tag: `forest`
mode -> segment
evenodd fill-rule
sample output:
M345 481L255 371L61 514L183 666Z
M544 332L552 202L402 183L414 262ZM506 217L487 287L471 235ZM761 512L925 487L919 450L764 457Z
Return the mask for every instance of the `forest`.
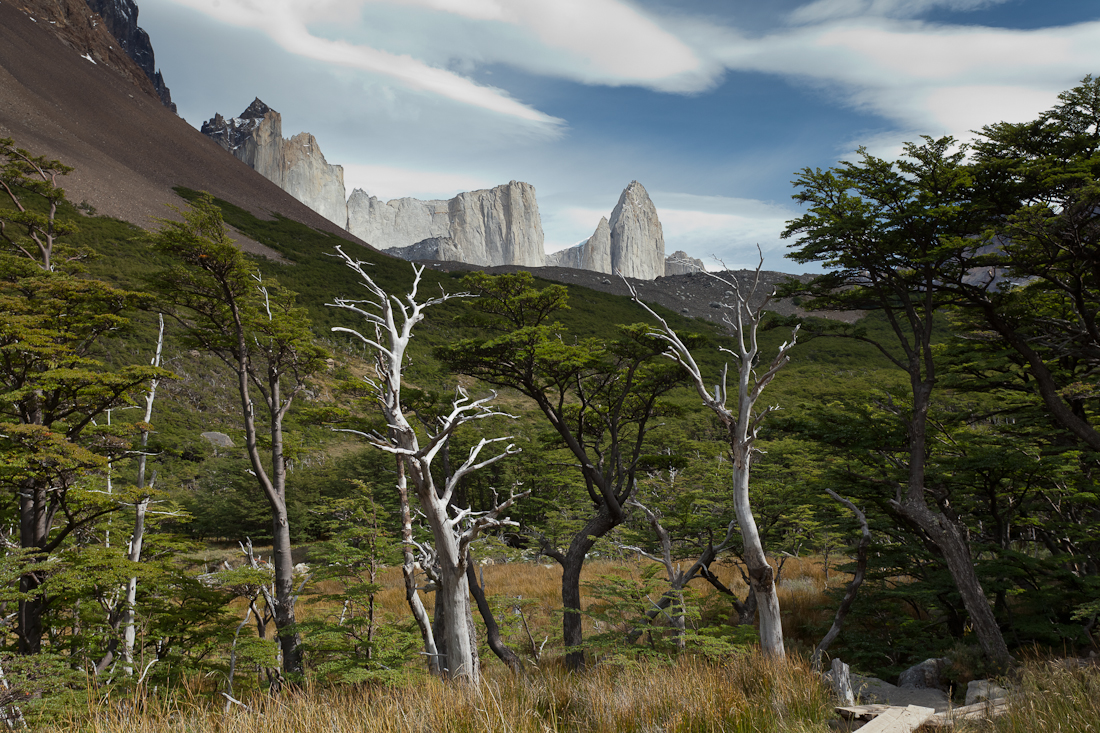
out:
M266 219L197 191L177 189L187 202L148 232L65 199L66 166L0 139L0 574L0 716L11 729L216 730L827 730L833 704L818 672L831 657L886 680L926 658L948 658L947 683L959 694L969 680L996 676L1024 691L1000 730L1095 730L1100 714L1100 679L1092 666L1069 673L1050 660L1096 657L1100 595L1100 412L1100 80L1088 77L1032 122L988 124L969 141L924 137L888 160L862 149L830 169L799 170L792 184L801 215L786 224L790 259L825 273L766 292L753 271L709 273L727 285L721 326L631 299L519 274L448 273L390 258L278 216ZM771 298L790 298L803 315L785 318L767 309ZM233 237L248 236L279 256L246 256ZM1033 706L1057 697L1064 708L1039 714Z

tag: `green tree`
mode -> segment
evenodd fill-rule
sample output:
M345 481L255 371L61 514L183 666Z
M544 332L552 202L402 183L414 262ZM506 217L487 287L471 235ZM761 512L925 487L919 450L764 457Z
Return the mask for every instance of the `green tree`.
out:
M799 236L791 258L800 263L820 263L828 271L802 288L820 308L878 308L885 314L894 338L889 342L874 342L881 352L909 376L909 397L893 411L904 438L904 476L883 476L884 487L894 490L888 505L901 519L918 527L941 555L952 576L986 655L999 664L1010 660L1006 644L975 568L964 525L938 497L928 479L929 413L938 379L934 350L937 311L957 301L956 295L941 288L942 281L962 282L972 266L974 238L984 224L981 213L971 206L972 176L964 163L965 151L947 137L936 140L926 137L923 144L906 144L904 157L896 161L880 159L860 149L857 162L845 162L827 171L804 169L795 181L797 201L809 207L808 213L788 223L784 237ZM868 338L853 329L847 335Z
M58 221L58 207L65 199L64 190L58 186L58 177L66 175L74 169L57 161L33 155L24 149L15 147L12 138L0 138L0 187L11 202L13 209L0 209L0 239L11 251L39 264L42 269L51 272L54 268L54 251L58 238L75 232L73 223ZM27 198L40 205L26 205Z
M77 531L118 507L86 490L89 477L102 471L109 456L118 455L129 445L126 431L95 424L98 418L112 408L130 404L142 385L165 371L144 366L110 367L105 359L106 341L127 328L126 312L149 301L147 296L60 271L53 259L58 236L74 231L72 224L57 222L57 210L65 195L56 185L56 177L70 170L59 163L32 156L0 139L0 184L15 208L0 208L0 237L12 250L0 255L0 459L0 482L12 490L4 509L18 515L19 545L36 560L20 580L22 596L16 624L20 652L37 653L42 649L43 622L51 601L41 588L47 572L46 559Z
M278 630L284 673L301 673L300 637L295 629L295 597L290 525L286 497L287 460L285 454L284 421L297 395L305 388L307 380L325 365L326 352L314 344L305 312L294 304L294 295L271 281L265 282L228 236L220 211L208 194L181 213L183 221L164 221L155 239L155 249L170 256L176 264L156 276L154 283L174 307L172 315L183 326L188 343L218 357L236 377L247 454L252 471L271 511L275 576L275 623ZM266 416L266 426L258 424L253 396L258 395ZM266 462L260 448L267 448Z
M947 280L940 286L958 293L999 341L1019 355L1050 415L1091 450L1100 452L1100 434L1095 425L1099 393L1089 376L1100 364L1100 226L1100 78L1086 77L1079 86L1060 95L1061 103L1028 123L997 123L983 128L974 148L975 208L987 217L986 246L979 261L981 276ZM1006 279L1027 287L1006 287Z
M566 306L567 290L559 284L536 290L532 276L526 272L494 277L474 272L463 281L478 297L470 302L472 321L492 335L458 341L437 350L437 355L454 370L496 385L514 388L534 401L574 460L584 482L586 509L564 548L545 537L541 538L542 552L562 565L563 630L569 668L579 669L584 666L580 577L585 557L598 539L626 520L625 505L634 492L643 456L651 450L646 440L651 420L662 412L662 397L684 380L677 366L658 361L664 345L649 335L645 326L624 327L620 339L610 343L572 340L551 317Z

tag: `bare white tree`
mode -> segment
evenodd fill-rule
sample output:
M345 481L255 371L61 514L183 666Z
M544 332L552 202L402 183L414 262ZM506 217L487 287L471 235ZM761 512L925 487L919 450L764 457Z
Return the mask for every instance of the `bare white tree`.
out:
M488 458L480 458L485 448L511 440L507 437L482 439L471 448L466 459L438 486L431 472L432 461L446 449L456 430L462 425L493 416L515 417L489 407L494 396L472 400L460 386L448 414L439 416L434 433L429 432L423 444L406 415L406 409L401 400L402 370L414 326L423 320L426 309L458 296L442 293L439 297L417 300L424 268L413 265L414 279L410 292L402 298L388 294L363 270L368 264L349 256L338 246L337 253L358 276L369 294L367 300L339 298L329 305L351 311L364 318L372 333L337 327L332 330L353 335L374 352L376 379L366 379L389 426L386 434L345 429L367 439L371 444L400 458L404 470L399 473L401 482L410 481L432 533L439 570L439 586L435 602L443 604L446 656L440 671L450 678L476 684L479 680L476 637L473 631L467 568L470 544L483 529L516 524L502 515L515 501L528 493L511 494L484 513L451 506L456 487L466 475L520 451L511 442ZM407 545L410 539L407 489L400 488ZM427 617L413 609L423 634ZM427 654L439 653L426 647Z
M708 273L733 292L735 303L723 305L727 310L722 319L735 340L736 350L720 347L720 351L732 357L737 366L737 401L730 406L727 386L728 364L723 368L720 382L711 391L689 349L670 325L641 300L635 288L623 277L635 300L661 325L653 333L667 344L665 355L679 363L687 372L704 404L716 414L726 429L733 474L732 483L735 515L743 540L743 557L758 608L761 647L766 656L785 657L783 633L775 581L775 571L767 561L749 499L749 481L757 434L765 418L779 407L770 406L758 411L756 405L763 391L789 359L789 351L796 343L798 327L793 330L790 341L783 343L775 357L762 374L757 373L759 357L758 329L764 315L764 308L774 295L774 290L755 305L750 304L761 287L762 254L749 292L745 293L736 278Z

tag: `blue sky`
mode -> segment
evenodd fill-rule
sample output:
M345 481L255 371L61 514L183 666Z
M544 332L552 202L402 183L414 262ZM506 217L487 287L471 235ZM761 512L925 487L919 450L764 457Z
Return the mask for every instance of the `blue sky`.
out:
M216 112L236 116L257 96L282 113L284 134L315 133L328 162L344 165L348 194L356 186L384 199L400 197L440 198L517 179L534 184L550 252L587 238L630 180L643 182L659 210L668 252L680 249L709 262L714 255L731 267L755 266L759 244L768 269L796 271L779 236L785 221L798 215L790 181L802 167L828 167L863 145L886 157L921 134L967 138L985 123L1031 120L1087 74L1100 74L1100 3L1090 0L575 0L139 0L140 14L181 115L196 127Z

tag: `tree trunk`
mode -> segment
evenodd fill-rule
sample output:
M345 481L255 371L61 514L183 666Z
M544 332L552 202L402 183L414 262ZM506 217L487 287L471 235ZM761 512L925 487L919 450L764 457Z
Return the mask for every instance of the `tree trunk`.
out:
M131 576L127 585L123 621L124 626L123 649L124 670L127 675L133 675L133 654L136 637L135 625L137 580L137 576ZM129 557L130 561L135 563L140 561L144 535L145 519L146 512L150 499L146 497L135 504L135 528L131 539Z
M47 603L41 591L41 577L32 567L20 577L20 593L32 595L19 601L17 627L19 654L35 654L40 652L43 633L43 620ZM22 549L32 552L40 552L45 544L48 534L47 507L47 492L45 486L33 481L24 484L20 497L20 544ZM40 556L31 558L35 566L46 559Z
M990 604L982 588L973 563L964 529L941 513L932 512L923 502L907 501L893 503L899 513L926 533L941 553L969 614L974 631L984 652L991 661L1007 667L1012 660Z
M397 480L402 520L402 541L403 559L402 572L404 581L406 601L422 636L429 673L440 675L443 663L433 630L425 608L417 590L415 575L415 560L412 549L412 524L404 457L397 456L396 460L397 464Z
M569 670L575 672L583 671L585 664L585 655L583 649L583 639L580 579L584 558L583 554L568 553L562 566L561 594L563 605L563 636L566 653L566 665Z
M731 441L731 455L733 466L734 509L743 540L743 555L747 568L751 589L756 601L759 621L759 635L763 655L781 658L785 656L782 623L773 567L767 561L749 500L749 482L752 444L746 439ZM741 419L740 424L745 425L748 421Z
M606 503L600 509L573 538L566 554L556 553L550 556L558 561L562 568L563 638L566 650L566 664L568 669L573 672L583 671L585 664L585 655L583 649L583 619L580 586L581 574L586 555L594 544L596 539L603 536L621 522L613 518Z
M301 673L302 663L300 645L300 635L292 628L296 622L295 613L295 596L293 584L293 560L291 550L290 531L284 503L273 513L273 562L275 574L275 599L274 620L282 656L282 668L284 672Z
M472 611L465 562L456 563L443 559L447 553L440 551L441 567L441 586L437 593L437 602L442 601L447 645L447 674L450 679L463 681L475 686L480 682L480 674L477 651L477 641L471 627Z
M494 653L513 673L518 674L523 673L523 665L519 656L503 642L497 622L487 601L484 589L477 579L472 554L468 552L467 557L467 580L486 627L487 642Z

